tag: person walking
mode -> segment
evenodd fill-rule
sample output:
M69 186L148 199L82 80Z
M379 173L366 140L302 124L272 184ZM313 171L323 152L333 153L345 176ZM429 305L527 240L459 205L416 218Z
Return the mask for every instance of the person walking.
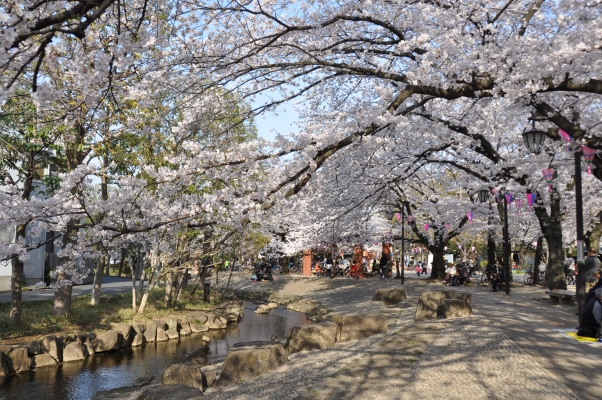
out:
M584 276L585 284L585 289L586 293L595 286L597 280L594 275L594 272L600 269L600 261L598 257L598 251L593 248L588 248L588 257L585 262L585 272Z

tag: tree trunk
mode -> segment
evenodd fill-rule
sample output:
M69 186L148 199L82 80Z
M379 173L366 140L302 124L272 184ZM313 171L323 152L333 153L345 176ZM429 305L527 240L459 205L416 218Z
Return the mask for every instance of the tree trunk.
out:
M547 230L546 240L548 245L548 256L547 273L550 290L559 289L566 290L566 279L564 271L564 256L562 232L560 201L559 195L556 195L551 202L551 207L549 227Z
M146 270L144 267L142 270L142 276L139 282L139 285L137 295L137 299L139 303L141 300L142 295L143 291L144 283L147 278Z
M20 319L22 307L22 276L24 269L23 262L18 259L18 257L14 257L11 261L12 266L11 285L11 305L9 322L10 326L16 327L20 325ZM16 238L24 237L24 234L26 225L22 224L17 227L17 233Z
M187 267L182 273L181 271L181 277L179 281L177 286L175 299L173 307L176 309L179 307L179 303L182 291L186 284L188 271Z
M107 257L103 257L103 261L102 266L97 263L95 272L92 292L90 304L93 306L100 305L101 287L102 283L103 271L106 258Z
M55 290L54 295L54 301L53 314L59 316L68 315L70 311L71 298L72 290L72 285L70 282L69 284L62 286ZM65 280L69 280L65 274L61 273L57 277L57 282Z
M204 287L206 277L208 269L207 267L201 267L198 272L197 276L193 284L193 286L190 293L190 299L192 302L195 293L198 286Z
M121 258L118 273L118 277L121 277L124 263L125 261L126 253L125 249L122 249L121 252Z
M444 250L445 244L436 246L434 245L428 246L428 250L433 254L432 270L431 271L430 279L441 281L445 278L445 273L446 265L444 257Z
M598 213L598 222L594 225L592 231L587 232L586 236L589 240L586 244L586 248L589 249L590 248L599 249L600 243L600 239L602 235L602 213Z
M487 260L488 264L485 272L491 272L492 268L496 263L496 244L494 234L494 232L490 229L487 236ZM494 217L490 217L488 222L490 226L494 224Z
M539 276L539 265L540 265L542 261L543 243L543 238L539 237L537 241L537 246L535 254L534 265L534 270L533 268L534 276L534 281L535 285L540 283Z
M144 312L149 296L151 292L154 288L159 280L158 274L161 268L161 263L157 262L155 266L153 274L149 277L149 281L145 292L140 302L140 305L137 312L140 314Z
M172 292L174 276L172 271L171 271L166 274L166 282L165 299L164 306L167 310L167 308L171 308L172 304Z

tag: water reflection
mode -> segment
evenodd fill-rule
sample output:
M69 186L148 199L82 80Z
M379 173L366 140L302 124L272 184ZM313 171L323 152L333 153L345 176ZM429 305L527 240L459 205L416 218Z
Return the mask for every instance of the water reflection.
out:
M149 344L143 347L126 349L90 358L82 362L66 363L58 367L39 368L39 370L7 377L0 381L0 399L12 400L35 399L90 399L98 390L106 390L132 384L135 379L145 375L154 375L156 379L160 379L163 370L170 364L183 361L185 357L205 344L201 340L201 334L181 338L181 340ZM304 314L291 312L281 308L271 311L269 315L254 315L255 304L245 302L245 317L236 325L230 325L227 330L205 332L212 339L207 349L210 363L218 362L224 358L229 348L235 343L259 340L269 340L272 334L283 338L290 327L310 323Z

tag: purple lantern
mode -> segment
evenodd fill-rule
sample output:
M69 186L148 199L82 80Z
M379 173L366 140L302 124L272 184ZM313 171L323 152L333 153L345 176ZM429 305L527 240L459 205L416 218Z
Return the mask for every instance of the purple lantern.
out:
M586 146L582 146L583 157L588 164L588 169L587 173L589 174L593 173L591 171L591 163L593 160L596 154L597 150Z
M565 130L559 129L559 133L563 140L569 142L573 141L573 138L564 131Z
M412 215L408 215L407 219L408 219L409 224L411 225L414 220L414 216Z
M555 170L552 168L548 168L543 170L542 171L543 175L549 185L548 189L551 193L553 189L551 184L554 178L554 176Z
M388 240L391 236L391 232L387 232L386 237Z
M536 195L533 193L531 193L526 195L527 203L530 209L530 211L533 211L533 206L536 199Z
M427 230L428 232L428 230L430 226L430 225L429 223L425 223L424 226L425 233Z
M508 204L509 208L511 208L511 204L514 198L512 194L508 193L505 196L507 204Z
M398 221L402 220L400 219L402 218L400 213L397 213L396 216Z
M468 212L467 215L468 219L470 222L471 224L473 219L473 215L474 215L472 211L470 212Z

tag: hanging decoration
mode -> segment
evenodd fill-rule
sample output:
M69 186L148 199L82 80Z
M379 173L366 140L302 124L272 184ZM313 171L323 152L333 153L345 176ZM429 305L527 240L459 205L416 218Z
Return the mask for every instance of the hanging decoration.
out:
M427 230L428 232L428 230L430 226L430 225L429 223L425 223L424 226L425 233Z
M588 168L587 173L591 175L592 173L591 166L591 162L594 160L597 150L586 146L582 146L582 148L583 156L588 165Z
M548 189L550 193L551 192L553 191L552 182L554 178L555 169L551 168L549 168L542 170L542 172L545 179L549 185Z
M512 194L508 193L505 195L506 201L507 203L509 208L511 208L511 204L514 198Z
M499 201L498 193L499 195L499 193L497 189L493 188L492 187L491 191L494 196L494 198L497 204Z
M400 221L402 217L400 213L397 213L396 216L398 221Z
M470 223L472 224L472 222L474 214L471 210L470 212L467 213L467 216Z
M391 232L387 232L386 237L387 239L391 238Z
M569 142L573 141L573 138L567 133L564 130L560 129L559 128L559 133L563 140Z
M414 216L412 215L408 215L407 220L408 220L408 224L410 225L412 224L414 220Z
M462 245L460 243L458 246L459 249L462 249Z
M374 245L378 245L378 244L377 240L375 243L374 241Z
M532 193L530 193L526 195L527 203L529 207L530 211L533 211L533 207L536 199L536 194Z
M516 199L515 202L516 205L518 210L518 217L520 217L520 210L523 206L524 204L524 200L520 199Z
M450 230L451 224L447 223L445 223L444 226L445 231L448 232Z

